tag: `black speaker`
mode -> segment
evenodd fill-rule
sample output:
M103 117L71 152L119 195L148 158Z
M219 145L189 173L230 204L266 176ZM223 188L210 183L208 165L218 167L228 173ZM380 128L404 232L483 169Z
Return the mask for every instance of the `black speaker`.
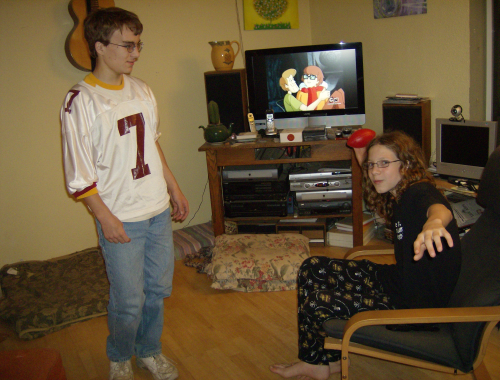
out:
M249 131L248 120L248 106L247 97L246 74L245 69L235 69L227 71L213 71L204 73L205 79L206 98L207 102L214 101L218 104L221 123L228 127L230 123L235 123L232 132L239 133Z
M428 165L431 153L431 105L430 100L425 100L415 104L383 104L383 133L395 130L403 131L414 139L421 145L423 152L426 166Z

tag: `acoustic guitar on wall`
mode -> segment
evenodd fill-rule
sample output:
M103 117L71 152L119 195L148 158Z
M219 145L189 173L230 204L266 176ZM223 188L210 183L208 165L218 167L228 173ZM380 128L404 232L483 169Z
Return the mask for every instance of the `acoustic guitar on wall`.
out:
M74 21L74 26L66 40L65 47L66 56L72 65L81 70L86 71L92 71L93 66L88 46L84 36L84 21L87 15L94 10L100 8L115 7L113 0L71 0L69 4L69 12Z

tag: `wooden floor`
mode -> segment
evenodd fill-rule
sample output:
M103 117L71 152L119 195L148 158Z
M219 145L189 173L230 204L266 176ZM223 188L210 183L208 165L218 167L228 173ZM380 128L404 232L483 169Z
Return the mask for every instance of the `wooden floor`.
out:
M185 267L181 261L176 261L173 295L165 301L165 326L162 340L165 354L176 362L180 373L179 380L262 380L280 378L268 370L269 364L297 361L296 291L257 293L242 293L230 291L217 291L210 288L211 281L203 274L198 274L194 268ZM68 380L82 380L107 379L109 363L105 353L105 341L107 334L106 316L79 323L47 336L31 341L22 341L0 324L0 351L15 349L39 348L44 347L57 349L61 354ZM376 379L426 380L431 379L457 379L454 375L447 375L354 355L351 359L351 379L367 380ZM500 334L496 328L489 344L485 361L493 380L500 380ZM311 247L312 254L342 258L345 249L328 247ZM146 371L137 368L133 359L135 378L139 380L153 380L152 376ZM458 379L472 380L472 375L462 375ZM340 379L340 375L336 374L330 379Z

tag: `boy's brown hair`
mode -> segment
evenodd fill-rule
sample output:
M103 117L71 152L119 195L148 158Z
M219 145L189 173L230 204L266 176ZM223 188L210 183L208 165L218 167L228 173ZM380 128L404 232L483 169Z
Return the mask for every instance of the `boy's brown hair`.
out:
M123 28L128 28L136 35L142 34L143 26L136 14L117 7L110 7L108 8L101 8L94 11L87 16L84 22L84 34L88 44L89 45L90 55L95 58L97 57L97 53L95 49L95 42L101 42L106 46L110 43L110 39L113 33L117 30L123 30Z

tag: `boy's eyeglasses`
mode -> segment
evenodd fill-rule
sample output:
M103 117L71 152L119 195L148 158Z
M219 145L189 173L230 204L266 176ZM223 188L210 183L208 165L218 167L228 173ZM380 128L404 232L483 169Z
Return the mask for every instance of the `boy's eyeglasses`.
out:
M387 161L389 160L380 160L382 161L372 162L367 162L362 165L364 169L371 170L375 167L375 165L379 168L385 168L389 166L391 164L389 163L398 162L402 160Z
M303 77L303 79L307 79L314 80L318 77L317 76L312 74L304 74Z
M142 42L140 42L136 44L130 43L131 44L122 45L109 42L109 44L110 44L126 48L129 53L132 53L135 49L137 47L138 52L141 52L143 48L144 43Z

